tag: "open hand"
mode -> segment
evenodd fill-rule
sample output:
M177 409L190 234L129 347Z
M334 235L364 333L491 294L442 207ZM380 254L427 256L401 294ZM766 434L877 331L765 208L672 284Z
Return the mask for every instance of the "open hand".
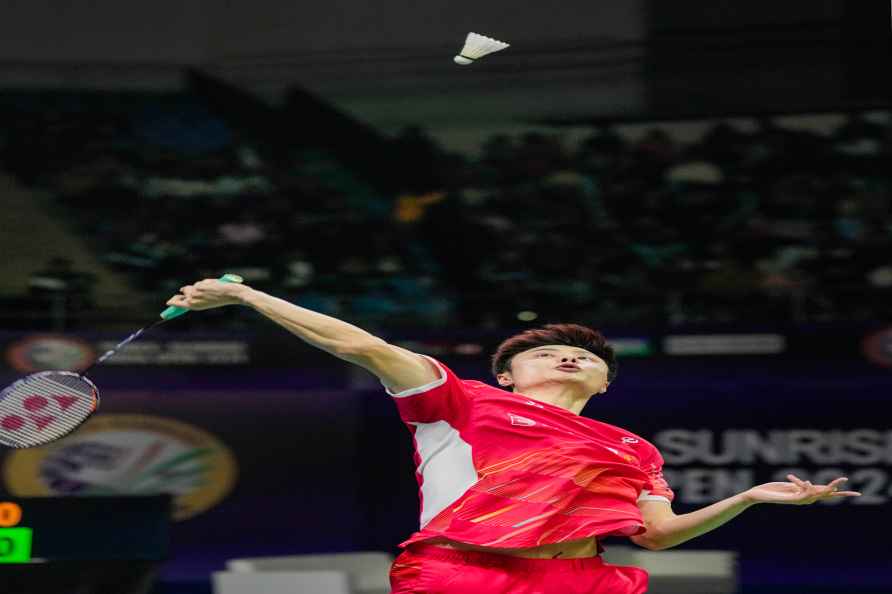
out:
M799 505L807 505L817 501L841 497L849 497L860 496L861 492L849 491L838 491L839 486L849 479L842 477L835 479L827 485L814 485L809 481L803 481L794 475L788 473L787 478L792 482L772 482L752 487L746 493L754 503L773 503Z
M242 303L241 296L250 288L239 283L227 283L214 279L205 279L194 284L181 287L180 294L174 296L165 303L169 305L181 307L191 310L204 310L229 305Z

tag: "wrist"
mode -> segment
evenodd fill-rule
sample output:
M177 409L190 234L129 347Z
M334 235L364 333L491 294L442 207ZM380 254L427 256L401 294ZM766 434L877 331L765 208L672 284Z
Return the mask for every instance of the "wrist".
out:
M737 495L742 503L749 507L758 503L760 503L751 492L751 490L747 490Z
M237 304L252 307L256 299L257 291L246 285L235 285L233 288L233 296L236 300Z

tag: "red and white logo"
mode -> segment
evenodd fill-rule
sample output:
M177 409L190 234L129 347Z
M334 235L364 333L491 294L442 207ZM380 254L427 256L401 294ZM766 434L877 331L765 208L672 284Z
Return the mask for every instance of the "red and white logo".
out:
M58 418L49 410L53 407L49 398L39 395L31 395L21 399L21 414L10 414L3 416L0 420L0 428L6 431L13 432L26 428L28 419L32 422L38 431L42 431ZM78 396L57 394L50 397L56 403L56 407L64 412L78 401Z
M529 427L536 426L536 421L517 415L511 413L507 413L510 419L511 425Z

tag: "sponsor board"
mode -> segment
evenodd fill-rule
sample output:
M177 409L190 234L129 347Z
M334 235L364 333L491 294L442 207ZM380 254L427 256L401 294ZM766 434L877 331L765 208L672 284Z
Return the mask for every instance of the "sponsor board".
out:
M174 496L174 520L184 520L204 512L216 505L229 494L234 486L237 473L235 457L226 445L210 433L181 421L156 416L129 414L106 414L93 417L74 433L64 439L41 447L11 451L4 460L3 477L7 492L20 497L51 496L148 495L166 493Z

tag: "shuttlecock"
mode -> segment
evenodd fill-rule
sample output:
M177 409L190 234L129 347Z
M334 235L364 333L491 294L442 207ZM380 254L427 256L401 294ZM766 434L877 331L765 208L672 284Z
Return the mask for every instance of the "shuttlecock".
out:
M507 43L488 37L471 32L467 36L465 43L460 53L454 57L454 62L460 65L468 65L482 57L509 47Z

